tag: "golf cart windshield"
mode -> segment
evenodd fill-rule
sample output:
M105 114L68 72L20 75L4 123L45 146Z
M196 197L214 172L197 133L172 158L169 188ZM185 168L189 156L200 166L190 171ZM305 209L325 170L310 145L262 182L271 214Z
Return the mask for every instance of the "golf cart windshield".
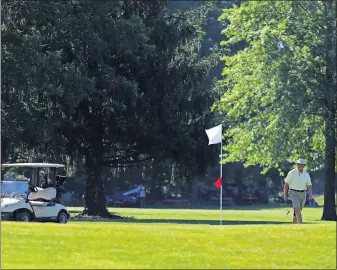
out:
M28 191L29 185L27 181L1 181L1 197L20 196L26 196Z
M32 186L46 188L43 186L51 186L51 185L55 187L56 183L56 174L57 170L66 167L62 164L46 163L14 163L12 164L1 164L3 177L4 178L0 180L11 181L29 181Z
M3 179L0 180L9 181L27 181L31 180L32 174L30 169L28 168L15 167L6 168L3 174Z

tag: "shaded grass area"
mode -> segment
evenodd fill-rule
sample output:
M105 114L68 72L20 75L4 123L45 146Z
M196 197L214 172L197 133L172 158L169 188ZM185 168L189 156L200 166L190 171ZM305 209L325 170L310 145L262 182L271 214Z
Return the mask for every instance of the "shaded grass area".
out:
M208 269L213 268L222 269L226 268L273 269L336 269L336 222L320 222L321 208L309 208L303 210L304 220L307 224L299 225L290 225L291 215L285 216L285 208L253 210L226 209L222 212L224 226L219 226L219 210L171 209L151 209L111 208L111 212L117 213L127 218L120 220L110 220L106 222L72 220L66 225L50 223L25 223L3 222L1 230L2 234L2 252L1 269L8 269L89 269L110 269L114 268L125 269L156 269ZM71 208L73 214L83 209Z
M113 213L122 217L121 219L103 219L89 218L85 221L131 222L134 223L162 223L199 224L220 225L220 214L222 219L222 224L281 224L288 223L292 218L292 207L282 207L258 208L251 206L245 207L237 207L223 209L221 213L219 209L181 209L159 208L109 208L108 210ZM320 221L322 211L322 207L317 207L313 208L306 208L303 212L303 218L306 223L315 221L316 222ZM74 216L82 211L82 207L71 207L67 209L71 212L71 221L83 221L83 219L78 219ZM286 209L290 209L290 213L286 215Z
M219 204L204 204L182 205L184 204L178 205L165 204L159 203L155 203L157 204L148 205L143 208L146 209L164 209L162 210L169 209L180 209L185 210L189 209L200 210L219 210ZM282 202L275 202L277 203L272 202L274 203L264 204L239 205L223 205L223 210L229 210L233 209L240 210L258 210L269 209L284 208L286 203ZM77 207L67 207L70 209L75 213L80 213L84 210L83 206L79 206ZM112 210L110 209L126 209L128 208L119 207L113 208L115 207L109 207L110 211ZM292 204L290 203L292 202L288 201L288 205ZM317 206L321 208L321 205Z

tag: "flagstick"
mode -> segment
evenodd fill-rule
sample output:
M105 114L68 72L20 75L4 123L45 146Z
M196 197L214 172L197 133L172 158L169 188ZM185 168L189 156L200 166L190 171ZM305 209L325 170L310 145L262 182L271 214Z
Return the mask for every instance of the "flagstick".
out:
M220 152L220 176L221 180L220 193L220 225L222 225L222 182L223 184L222 175L222 139L221 137ZM221 133L220 133L222 137L222 124L221 126Z
M216 144L220 143L220 182L221 180L220 189L220 225L222 225L222 124L219 125L210 129L205 129L205 131L208 137L209 141L209 145L212 144ZM217 182L216 188L219 188Z

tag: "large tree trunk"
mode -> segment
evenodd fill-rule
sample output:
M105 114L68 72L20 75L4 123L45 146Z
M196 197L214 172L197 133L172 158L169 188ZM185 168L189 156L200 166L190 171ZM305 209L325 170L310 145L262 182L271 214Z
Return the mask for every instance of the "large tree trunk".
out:
M85 164L87 175L87 179L85 185L85 191L84 198L85 206L84 210L82 214L105 217L111 217L111 215L108 211L106 206L106 202L104 186L104 182L102 178L102 174L104 158L103 136L103 132L102 117L100 114L96 114L88 116L88 126L91 131L90 146L86 149L85 160Z
M326 40L327 49L326 52L326 88L328 92L328 96L326 104L327 106L328 112L325 117L326 130L325 135L326 142L325 153L325 179L324 202L324 206L322 220L337 220L335 204L336 172L335 173L336 151L336 88L333 77L336 73L336 68L334 63L333 54L336 58L335 52L336 48L334 48L335 30L336 25L334 11L332 8L332 2L326 2L327 25Z
M87 179L85 185L85 194L84 198L85 202L85 206L83 214L95 216L107 217L111 216L106 207L106 201L104 187L104 183L102 177L102 169L103 167L101 162L96 157L92 156L86 156L86 163Z
M326 133L325 138L326 138L325 161L325 176L324 199L324 206L323 211L322 220L337 220L336 210L335 205L335 190L336 186L335 171L336 142L335 134L334 116L330 116L326 121Z

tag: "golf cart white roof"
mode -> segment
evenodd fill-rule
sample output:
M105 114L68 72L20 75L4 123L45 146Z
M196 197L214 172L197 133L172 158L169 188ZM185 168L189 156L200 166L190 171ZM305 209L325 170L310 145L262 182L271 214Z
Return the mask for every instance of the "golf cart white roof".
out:
M24 167L39 168L43 167L44 168L62 168L66 166L61 164L45 163L13 163L11 164L3 164L0 166L5 167Z

